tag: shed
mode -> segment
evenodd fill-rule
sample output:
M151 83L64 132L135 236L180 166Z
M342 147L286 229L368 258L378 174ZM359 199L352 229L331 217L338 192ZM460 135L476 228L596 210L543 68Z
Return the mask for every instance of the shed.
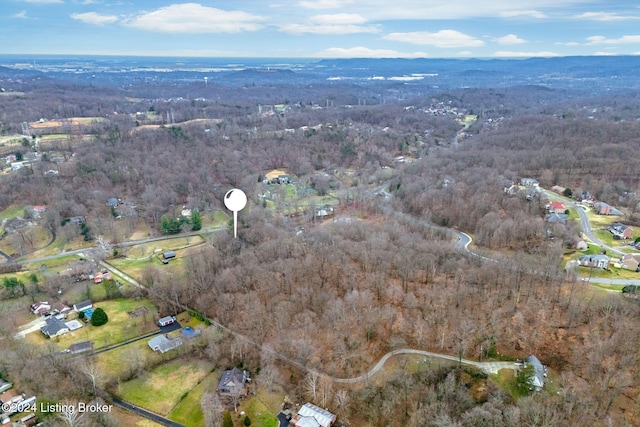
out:
M176 256L176 255L175 251L167 251L162 254L163 259L167 259L166 260L175 258Z
M160 318L158 322L159 326L166 326L174 323L175 321L176 323L176 317L174 316L167 316Z
M71 344L69 348L69 352L73 354L76 354L93 350L93 342L91 341L82 341L80 342Z

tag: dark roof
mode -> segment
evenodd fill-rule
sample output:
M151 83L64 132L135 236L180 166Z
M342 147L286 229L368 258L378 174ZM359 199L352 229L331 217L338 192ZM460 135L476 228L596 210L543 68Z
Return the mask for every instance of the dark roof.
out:
M46 335L50 337L52 336L56 336L61 330L65 329L69 329L65 323L55 317L51 317L45 320L46 325L41 328L41 331Z
M75 343L70 345L69 350L72 353L79 353L93 350L93 342L91 341L83 341L81 342Z
M218 387L218 391L221 392L236 393L241 392L244 388L245 377L245 373L241 370L237 368L233 368L232 370L227 370L223 373Z
M74 304L74 309L82 311L80 310L83 310L92 307L92 303L91 300L86 300L78 303Z

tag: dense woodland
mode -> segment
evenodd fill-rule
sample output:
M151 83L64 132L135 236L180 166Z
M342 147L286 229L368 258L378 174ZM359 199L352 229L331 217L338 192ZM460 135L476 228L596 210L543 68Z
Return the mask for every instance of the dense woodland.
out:
M628 209L630 223L636 220L640 131L639 93L617 93L607 96L538 87L450 90L385 104L344 108L366 91L356 85L300 87L273 85L241 90L220 85L175 84L133 88L90 87L77 83L24 82L13 87L24 94L0 97L0 130L7 135L20 132L22 122L77 117L106 117L101 121L69 129L68 140L47 142L42 148L67 160L58 164L46 158L32 167L0 176L0 210L15 203L48 205L46 221L59 235L72 237L81 231L62 219L84 214L93 232L117 243L130 237L116 226L104 200L115 196L136 204L140 216L124 221L145 221L151 234L160 235L160 218L185 205L205 211L222 208L222 196L229 187L243 188L252 201L240 217L239 240L221 232L208 237L206 250L188 259L187 277L176 277L168 270L149 268L142 275L149 297L163 312L187 305L244 336L247 340L213 337L189 354L261 368L257 381L281 383L302 400L324 386L324 400L347 424L381 426L508 426L639 425L640 306L616 293L604 293L579 284L561 268L564 245L578 231L576 226L555 230L556 240L547 239L543 202L505 194L505 182L535 176L543 186L561 185ZM399 374L387 383L348 388L326 382L310 387L308 377L273 352L335 377L355 377L368 371L382 355L396 348L416 348L476 359L501 356L513 359L535 354L553 370L558 393L543 392L516 400L490 382L482 395L471 395L467 376L483 374L448 368ZM2 367L29 387L54 399L78 397L91 388L91 382L69 360L47 355L47 350L16 343L3 346ZM339 221L315 222L310 214L292 219L263 206L257 197L262 174L279 167L339 197ZM479 116L462 139L455 136L464 127L452 118L425 114L422 108L441 102ZM484 262L456 251L448 226L473 234L475 246L500 262ZM286 101L292 106L283 116L258 114L258 105ZM151 111L161 118L163 126L149 126L134 113ZM130 375L140 375L146 366L133 360ZM384 184L392 197L380 197L372 189ZM328 96L345 101L318 110ZM319 170L337 177L349 175L349 181L318 176ZM293 230L302 223L308 230L300 236ZM415 160L400 164L395 157L404 156ZM59 170L58 176L44 176L49 169Z

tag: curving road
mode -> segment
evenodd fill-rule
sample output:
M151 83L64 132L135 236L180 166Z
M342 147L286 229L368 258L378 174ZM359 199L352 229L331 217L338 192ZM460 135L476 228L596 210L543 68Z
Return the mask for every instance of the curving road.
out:
M615 253L619 255L624 255L624 252L607 245L597 238L594 234L586 212L582 208L582 207L571 201L561 197L548 190L543 189L543 191L547 196L551 200L561 201L563 203L568 205L577 212L580 218L580 224L582 232L595 244L605 249L609 252Z
M328 378L337 383L346 383L350 384L365 381L381 370L385 363L393 356L405 354L413 354L453 361L462 364L475 366L488 374L497 374L500 369L516 369L516 365L512 362L477 362L454 356L413 349L399 349L390 352L384 355L371 370L360 376L352 378L338 378L324 375ZM314 372L320 375L322 375L318 372Z

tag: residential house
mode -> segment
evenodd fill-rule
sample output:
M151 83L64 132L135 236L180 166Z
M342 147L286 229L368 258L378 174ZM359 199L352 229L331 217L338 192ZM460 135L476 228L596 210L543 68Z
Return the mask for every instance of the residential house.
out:
M583 191L575 198L580 202L586 204L592 204L596 200L595 199L591 194L591 193L587 191Z
M564 214L567 210L563 202L557 201L553 201L549 204L548 210L552 213L560 214Z
M236 397L239 396L246 396L247 392L245 387L245 383L250 380L248 372L234 367L233 369L224 371L217 388L218 393L222 396Z
M545 221L549 223L566 224L568 221L568 215L563 213L562 214L556 213L550 213L545 216Z
M640 255L628 254L626 254L622 257L621 262L621 268L630 270L634 271L638 271L638 267L640 266Z
M623 215L623 213L617 209L608 204L604 202L598 202L594 203L594 209L597 214L604 215Z
M525 365L528 364L534 367L534 374L531 379L531 385L537 390L535 391L540 391L543 387L545 378L547 375L547 370L537 358L536 356L530 354L525 360Z
M16 403L22 401L25 397L19 392L15 389L11 389L7 391L6 391L1 394L0 395L0 400L3 404L7 404Z
M73 307L74 311L79 312L87 310L93 307L91 300L86 300L79 303L73 305Z
M115 208L119 205L120 201L120 199L113 197L112 197L107 200L106 205L110 207Z
M520 181L520 185L526 187L530 187L537 188L539 187L539 183L536 179L530 178L521 178Z
M609 267L610 258L603 254L598 254L596 255L585 255L578 258L578 262L580 266L584 266L588 267L605 269Z
M42 205L37 205L33 207L33 217L36 218L41 218L42 214L44 214L45 213L47 209L46 206Z
M580 251L587 250L588 246L586 242L582 238L578 236L574 236L573 238L572 245L573 248Z
M300 409L295 417L290 422L296 427L330 427L332 423L336 421L336 415L328 411L310 403L305 403Z
M84 216L74 216L69 218L69 222L72 223L78 224L82 224L86 222L86 220Z
M55 317L50 317L45 320L46 323L45 326L41 327L41 331L46 337L52 338L58 336L63 335L70 331L69 327L63 322L59 319Z
M633 237L633 230L631 227L618 222L613 222L610 226L608 230L613 234L614 238L621 239L629 239Z
M173 338L165 334L164 335L160 335L153 338L148 341L148 346L154 351L159 351L162 353L164 353L180 346L183 344L183 339L179 337Z
M327 205L324 207L316 210L315 212L315 216L322 219L330 216L334 215L334 208L331 206Z
M51 305L46 301L40 301L31 305L31 310L33 314L39 315L41 316L45 314L45 313L49 313L51 309Z

